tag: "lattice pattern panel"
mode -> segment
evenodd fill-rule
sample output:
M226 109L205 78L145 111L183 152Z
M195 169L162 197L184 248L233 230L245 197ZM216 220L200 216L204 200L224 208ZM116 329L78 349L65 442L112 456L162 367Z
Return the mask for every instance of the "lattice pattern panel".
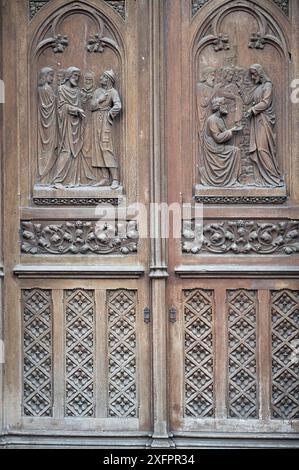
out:
M42 417L48 417L52 416L52 407L53 403L52 388L52 304L51 290L32 289L22 291L23 325L23 413L25 416Z
M95 413L94 377L95 347L95 322L94 291L88 290L77 289L73 290L66 290L64 302L65 310L65 398L65 415L72 417L93 417Z
M136 304L137 300L136 291L123 289L107 291L108 325L108 349L109 371L109 394L108 413L110 417L137 417L137 401L136 378Z
M212 327L214 311L214 307L213 290L192 289L194 290L184 290L184 331L185 353L184 363L185 369L185 416L190 417L214 417L214 394L213 375L214 371L213 356L213 338Z
M271 292L272 339L272 391L271 410L273 418L282 419L299 419L299 336L299 291L281 290Z
M229 417L243 419L254 418L258 418L257 377L257 370L256 347L257 346L256 333L257 301L257 291L240 289L227 291L228 318L228 353L229 357L228 398L228 411Z

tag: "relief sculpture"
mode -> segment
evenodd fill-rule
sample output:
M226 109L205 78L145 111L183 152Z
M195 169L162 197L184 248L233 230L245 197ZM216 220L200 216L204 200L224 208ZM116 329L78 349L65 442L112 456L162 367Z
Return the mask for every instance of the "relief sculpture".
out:
M113 189L117 189L120 185L119 166L113 144L113 120L121 111L121 101L115 86L115 75L113 70L108 70L100 75L100 87L96 89L94 73L89 71L84 73L82 89L80 88L81 70L73 65L67 69L58 69L54 78L55 71L49 67L42 68L39 75L38 94L38 181L39 185L50 186L57 189L70 188L81 186L109 186ZM55 87L52 86L55 78Z
M54 69L47 67L40 70L38 89L38 100L39 98L38 109L39 118L38 127L39 134L38 151L38 170L41 181L46 182L50 182L51 178L50 174L55 163L55 155L57 139L56 110L56 97L52 85L54 78Z
M279 187L284 185L276 155L277 151L275 130L276 118L273 106L273 84L260 64L253 64L248 70L236 67L223 67L213 68L209 67L204 71L202 80L197 85L196 93L200 158L199 166L201 185L223 187L240 186Z
M121 102L117 90L113 87L115 83L115 77L112 70L105 71L100 79L100 88L96 89L92 97L91 103L92 119L92 166L96 168L100 168L102 172L102 179L97 185L106 186L110 184L110 176L112 180L111 189L117 189L119 185L119 177L118 164L113 147L112 132L113 119L118 115L121 109Z

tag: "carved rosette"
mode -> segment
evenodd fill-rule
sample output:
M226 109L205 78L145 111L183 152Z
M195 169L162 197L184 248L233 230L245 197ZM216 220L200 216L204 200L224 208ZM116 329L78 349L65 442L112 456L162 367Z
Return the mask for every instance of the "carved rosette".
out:
M73 221L58 223L33 222L23 221L21 227L21 252L33 255L40 254L48 254L57 255L68 254L75 255L84 254L105 255L115 253L126 255L137 252L139 235L136 222L130 221L118 222L114 224L109 222L85 221Z
M291 255L299 252L299 221L276 221L258 222L253 220L249 221L238 220L240 221L215 221L202 225L200 222L188 221L183 222L182 244L182 252L194 254L200 253L219 254L229 254L233 253L239 255L259 254L261 255L276 254Z

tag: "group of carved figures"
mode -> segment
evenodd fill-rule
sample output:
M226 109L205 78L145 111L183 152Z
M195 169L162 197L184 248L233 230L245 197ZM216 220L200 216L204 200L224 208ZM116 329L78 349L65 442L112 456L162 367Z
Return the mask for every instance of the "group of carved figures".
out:
M67 70L59 71L56 77L58 87L54 89L53 85L55 73L53 69L49 67L42 68L39 75L38 94L38 110L39 114L38 125L38 161L39 183L56 187L95 186L107 186L111 184L112 189L118 188L120 183L119 174L119 167L113 146L112 133L113 120L119 113L121 109L121 103L118 91L114 88L115 80L115 73L111 70L105 71L100 78L100 87L95 90L94 81L94 74L90 72L84 75L84 84L82 90L79 86L81 72L79 68L71 66Z
M223 187L230 186L240 186L240 177L242 172L241 151L239 147L230 142L239 133L243 131L244 119L249 128L248 154L253 169L254 185L264 187L275 187L282 186L283 182L276 155L276 138L275 131L276 117L273 108L273 84L260 64L254 64L248 70L234 67L205 68L201 81L197 85L197 97L198 127L201 153L200 158L200 176L202 185ZM229 118L229 106L233 111L233 125L229 128L225 118ZM249 105L249 109L244 110Z

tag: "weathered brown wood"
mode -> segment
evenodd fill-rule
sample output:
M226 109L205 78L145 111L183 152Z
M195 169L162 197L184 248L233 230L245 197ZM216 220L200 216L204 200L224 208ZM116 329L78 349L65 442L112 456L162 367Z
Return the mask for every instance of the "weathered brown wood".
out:
M298 372L299 239L298 138L299 104L291 100L291 82L299 78L299 6L297 1L249 0L122 0L114 2L103 0L50 0L44 3L24 0L1 0L0 77L6 85L5 103L0 105L2 203L0 207L0 283L3 277L3 320L0 313L0 338L6 342L6 374L0 364L0 446L13 447L220 447L298 447L299 413L296 383ZM177 224L183 235L163 237L164 221L159 212L149 209L151 204L178 204ZM113 234L112 215L98 224L105 203L120 211L122 223ZM123 216L124 204L142 203L145 209L138 224L133 211ZM203 222L182 211L203 201ZM141 236L141 226L146 220L154 237ZM203 240L197 238L203 224Z

